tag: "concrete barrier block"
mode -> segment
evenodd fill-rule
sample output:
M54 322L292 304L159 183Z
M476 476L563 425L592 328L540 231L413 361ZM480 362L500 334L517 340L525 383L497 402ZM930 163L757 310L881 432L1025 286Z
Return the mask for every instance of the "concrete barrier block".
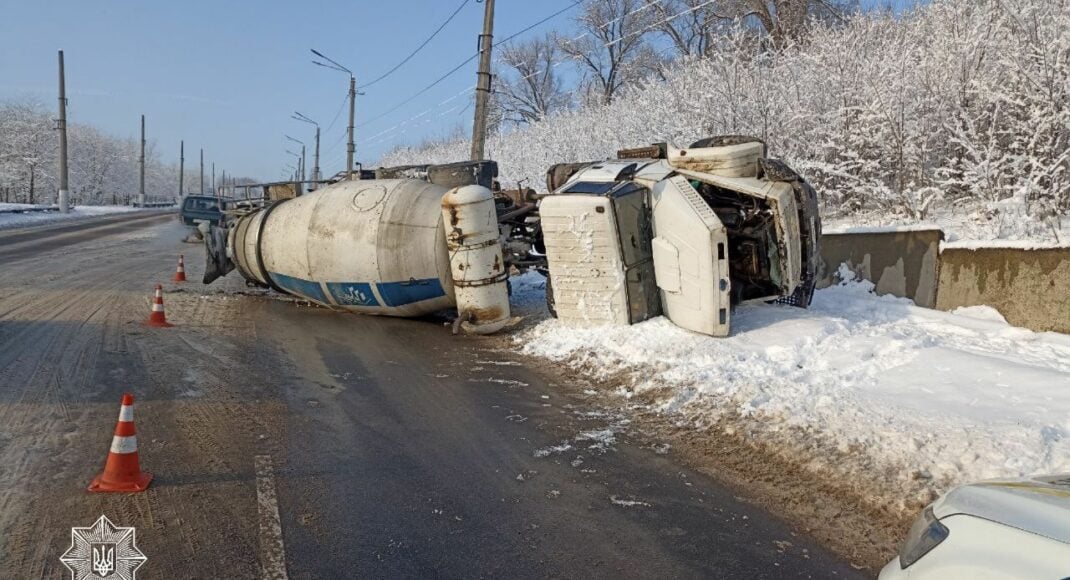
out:
M989 305L999 311L1010 324L1038 331L1051 331L1070 333L1070 248L946 247L942 250L937 308L948 311L963 306Z
M818 265L818 288L824 288L839 282L836 272L841 264L847 264L858 277L874 282L877 295L889 294L911 299L919 306L930 308L936 307L940 265L939 258L940 245L944 237L943 232L937 228L921 229L828 233L821 238L821 259Z

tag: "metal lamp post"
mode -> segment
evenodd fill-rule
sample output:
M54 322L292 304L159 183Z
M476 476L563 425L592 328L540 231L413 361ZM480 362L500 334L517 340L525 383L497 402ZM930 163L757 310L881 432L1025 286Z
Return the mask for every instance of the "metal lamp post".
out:
M313 54L327 62L326 63L315 60L311 61L316 65L348 74L350 76L349 93L349 113L346 176L347 180L353 178L354 156L355 152L354 131L355 105L355 98L357 94L355 82L355 75L351 70L314 49L310 49Z
M315 136L314 165L311 177L312 185L310 189L314 190L318 187L318 183L321 179L319 162L320 160L320 128L317 122L299 112L295 111L293 119L314 125L316 128Z

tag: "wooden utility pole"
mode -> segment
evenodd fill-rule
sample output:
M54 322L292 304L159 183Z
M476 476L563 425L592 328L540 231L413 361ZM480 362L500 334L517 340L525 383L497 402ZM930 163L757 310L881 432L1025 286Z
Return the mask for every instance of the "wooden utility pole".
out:
M485 8L483 32L479 39L480 63L476 91L476 101L472 140L471 157L472 161L479 161L485 159L485 142L486 138L488 109L491 86L491 65L493 38L494 0L484 0Z
M57 128L59 135L59 188L57 204L61 213L69 213L68 152L68 146L66 116L65 80L64 57L63 50L58 52L59 76L59 102Z

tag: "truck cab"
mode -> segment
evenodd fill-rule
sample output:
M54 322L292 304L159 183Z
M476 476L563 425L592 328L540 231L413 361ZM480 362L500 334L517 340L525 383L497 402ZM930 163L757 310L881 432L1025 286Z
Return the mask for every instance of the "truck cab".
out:
M663 144L619 152L617 160L553 167L548 173L552 194L542 199L539 209L553 297L547 297L559 317L579 325L633 324L662 313L682 328L713 336L728 336L732 306L740 303L777 301L808 307L813 293L820 224L814 190L785 164L767 158L765 144L755 139L731 136L703 140L684 150Z

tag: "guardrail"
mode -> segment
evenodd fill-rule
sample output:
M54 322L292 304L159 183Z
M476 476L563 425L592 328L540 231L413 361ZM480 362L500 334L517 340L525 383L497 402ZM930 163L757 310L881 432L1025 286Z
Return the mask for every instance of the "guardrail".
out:
M57 206L32 206L34 207L14 208L0 209L0 214L16 214L42 212L51 212L60 210Z
M147 202L143 204L139 204L135 203L132 205L135 207L150 208L173 207L177 206L177 203L173 201L167 201L163 202Z

